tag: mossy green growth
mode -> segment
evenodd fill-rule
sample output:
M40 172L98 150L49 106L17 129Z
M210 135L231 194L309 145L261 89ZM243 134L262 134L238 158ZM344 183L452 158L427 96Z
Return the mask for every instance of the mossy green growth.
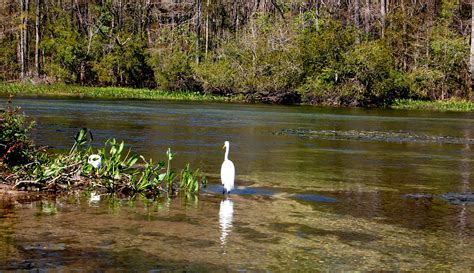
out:
M93 87L70 85L63 84L43 85L8 83L0 83L0 95L6 96L10 95L21 96L63 97L93 98L114 99L137 99L160 100L172 100L195 101L234 101L239 99L222 96L218 96L206 93L187 91L169 91L149 89L137 89L121 87Z
M419 110L444 111L463 112L467 112L474 111L474 103L469 101L463 100L452 99L448 100L430 101L424 101L408 99L399 99L394 102L390 107L396 109Z

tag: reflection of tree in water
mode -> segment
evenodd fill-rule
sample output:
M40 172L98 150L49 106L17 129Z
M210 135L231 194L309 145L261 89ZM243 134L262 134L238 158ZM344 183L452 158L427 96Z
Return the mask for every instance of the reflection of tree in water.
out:
M470 165L471 160L470 157L471 153L470 144L465 144L463 149L461 150L460 171L462 179L461 192L466 193L471 191L470 186L471 164ZM467 216L466 204L461 204L461 208L459 212L459 233L460 237L464 237L469 235L469 231L466 228L468 224L467 221L468 217ZM464 136L467 138L470 137L469 130L466 129L464 132Z
M219 223L221 231L221 235L220 237L221 243L222 248L226 245L227 239L227 238L230 234L232 226L233 214L233 201L229 199L225 199L227 200L222 200L220 204L219 217Z

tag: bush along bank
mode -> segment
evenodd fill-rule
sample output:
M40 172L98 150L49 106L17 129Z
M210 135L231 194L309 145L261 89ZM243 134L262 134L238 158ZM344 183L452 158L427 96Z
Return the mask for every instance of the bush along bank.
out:
M105 193L117 193L129 196L140 194L152 197L165 195L172 196L180 194L188 196L197 194L207 183L206 177L200 175L199 169L192 170L188 163L181 171L177 172L170 166L174 155L170 148L166 152L167 160L155 162L151 159L147 160L143 156L124 149L125 144L115 139L108 139L102 148L96 151L91 147L92 135L90 131L84 128L79 131L74 138L74 143L68 153L50 153L44 148L38 147L29 139L29 131L34 126L34 122L28 122L26 117L21 113L19 108L9 104L0 114L0 181L12 185L19 190L57 192L65 192L76 189L92 190ZM100 165L90 160L100 158Z

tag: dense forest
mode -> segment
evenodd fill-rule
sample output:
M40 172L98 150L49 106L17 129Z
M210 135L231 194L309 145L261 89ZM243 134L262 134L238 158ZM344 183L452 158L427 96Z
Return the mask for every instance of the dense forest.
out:
M65 83L94 86L119 86L155 88L170 90L190 90L231 96L240 95L250 101L285 103L298 102L333 105L386 105L398 98L409 98L425 100L440 100L454 98L473 99L471 88L474 65L472 38L473 5L470 0L241 0L233 1L217 0L0 0L0 81L7 82L25 81L42 84Z

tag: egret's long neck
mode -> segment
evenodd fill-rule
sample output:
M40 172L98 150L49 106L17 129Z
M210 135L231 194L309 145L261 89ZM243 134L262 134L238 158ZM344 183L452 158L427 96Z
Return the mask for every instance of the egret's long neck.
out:
M229 148L230 145L226 145L225 158L225 160L228 160Z

